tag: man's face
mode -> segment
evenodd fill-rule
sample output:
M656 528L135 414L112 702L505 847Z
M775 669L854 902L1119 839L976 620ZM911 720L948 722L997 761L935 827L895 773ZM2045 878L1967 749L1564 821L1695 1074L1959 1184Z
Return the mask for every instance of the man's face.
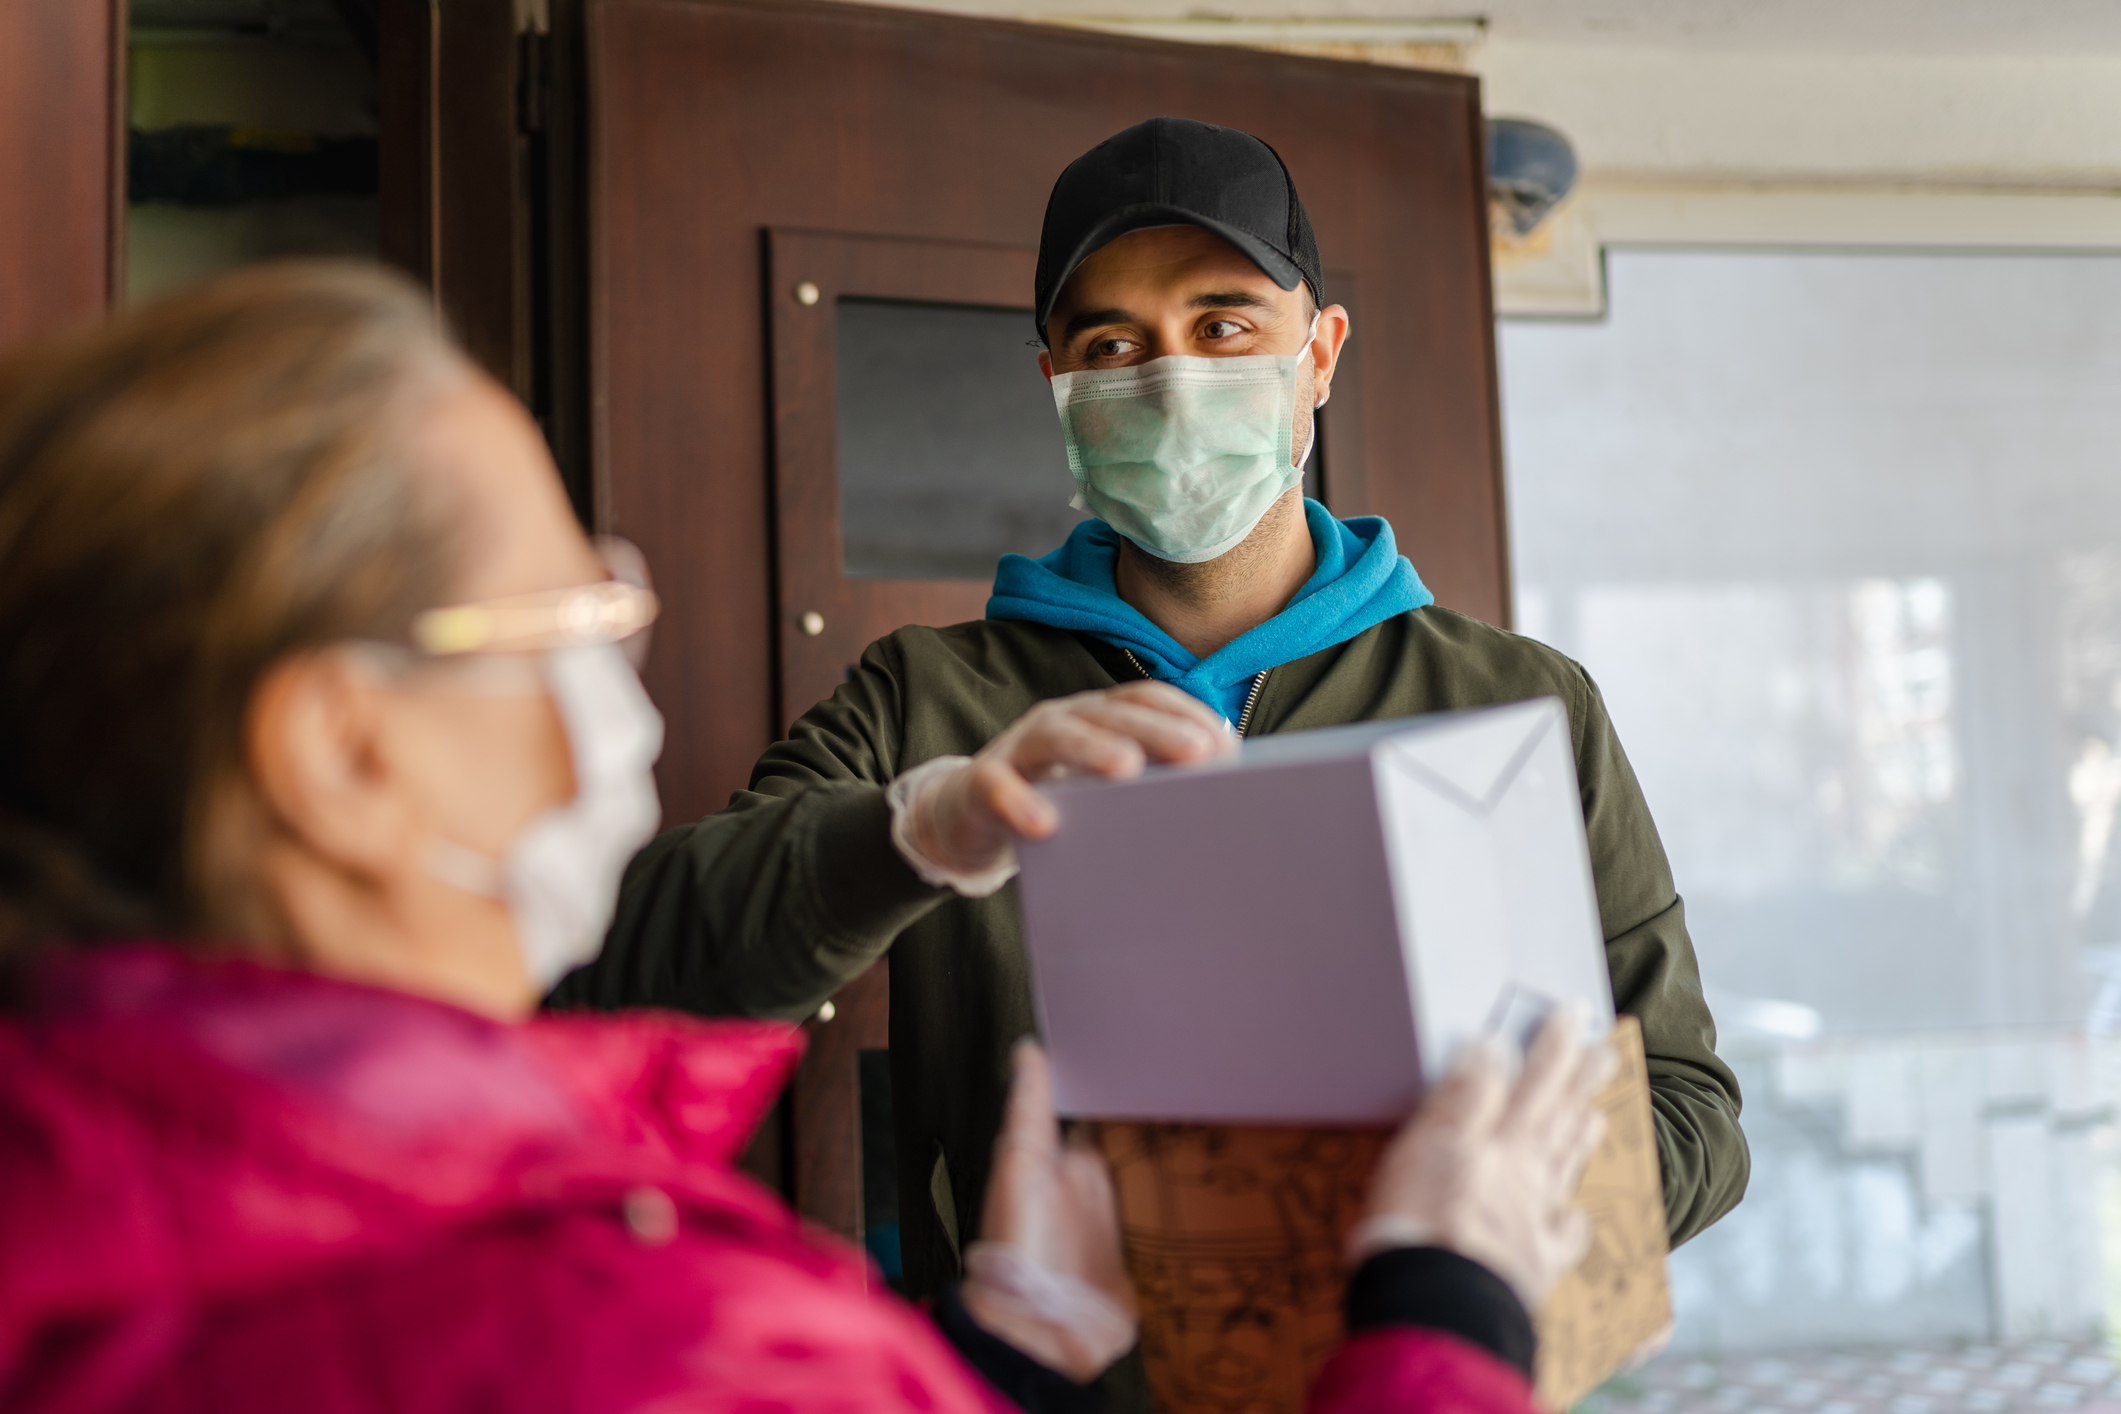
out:
M1304 346L1313 308L1307 286L1285 292L1241 251L1203 228L1185 225L1134 231L1101 248L1079 267L1064 287L1046 326L1048 349L1039 356L1044 374L1123 367L1171 355L1211 357L1298 353ZM1299 361L1294 448L1299 462L1309 444L1313 407L1324 404L1350 321L1344 307L1326 306L1309 341L1310 359Z

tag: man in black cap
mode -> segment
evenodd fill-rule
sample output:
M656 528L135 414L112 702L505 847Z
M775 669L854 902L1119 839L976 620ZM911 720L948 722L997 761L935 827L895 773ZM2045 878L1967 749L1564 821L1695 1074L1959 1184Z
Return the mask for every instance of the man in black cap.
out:
M1035 1029L1017 910L1009 890L1016 838L1050 834L1054 813L1030 783L1061 770L1117 775L1229 751L1234 737L1555 696L1567 704L1616 1003L1643 1022L1672 1238L1695 1234L1738 1201L1749 1171L1735 1079L1718 1057L1682 910L1655 828L1594 686L1576 664L1546 647L1436 606L1381 519L1339 520L1300 494L1302 470L1350 323L1345 309L1325 303L1316 245L1290 176L1267 144L1234 130L1168 117L1129 128L1078 159L1059 177L1045 219L1037 276L1036 317L1081 503L1096 514L1045 558L1004 557L985 620L944 629L906 627L869 646L853 676L771 748L727 810L665 834L634 862L603 958L562 985L561 1004L664 1004L705 1012L801 1018L890 949L892 960L891 1050L905 1282L918 1295L949 1281L974 1235L1016 1039Z

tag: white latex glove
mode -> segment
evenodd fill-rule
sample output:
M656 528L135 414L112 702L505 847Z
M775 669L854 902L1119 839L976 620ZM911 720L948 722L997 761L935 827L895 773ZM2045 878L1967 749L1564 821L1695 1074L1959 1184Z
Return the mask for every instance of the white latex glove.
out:
M941 758L905 773L891 788L894 842L923 880L973 896L991 894L1015 871L1015 839L1050 837L1059 822L1053 806L1033 788L1035 783L1067 775L1134 777L1150 762L1179 763L1204 760L1236 751L1235 732L1214 710L1168 683L1142 681L1045 701L1032 708L971 758Z
M1110 1173L1101 1153L1081 1134L1063 1142L1054 1109L1047 1060L1035 1041L1019 1040L1013 1054L1014 1077L983 1205L982 1239L967 1251L967 1278L961 1292L966 1309L979 1324L1033 1358L1086 1384L1135 1343L1139 1307L1123 1266L1116 1199Z
M1445 1247L1484 1265L1508 1283L1528 1310L1535 1311L1555 1282L1579 1262L1589 1247L1590 1221L1571 1201L1581 1173L1604 1134L1605 1121L1591 1102L1612 1072L1613 1056L1605 1047L1583 1045L1584 1012L1580 1005L1560 1008L1535 1038L1514 1086L1507 1078L1507 1056L1501 1044L1488 1038L1467 1047L1453 1071L1426 1096L1417 1112L1386 1151L1373 1178L1365 1217L1350 1236L1350 1264L1391 1247L1427 1245Z

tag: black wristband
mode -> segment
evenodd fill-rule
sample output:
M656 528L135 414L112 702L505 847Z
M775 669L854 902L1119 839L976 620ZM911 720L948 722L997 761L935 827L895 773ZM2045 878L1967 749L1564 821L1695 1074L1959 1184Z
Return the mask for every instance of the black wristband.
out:
M1105 1394L1098 1386L1079 1384L978 1325L963 1303L960 1284L954 1282L935 1296L931 1314L936 1325L968 1364L994 1388L1028 1414L1096 1414L1104 1408Z
M1511 1288L1489 1269L1457 1253L1436 1246L1387 1249L1366 1259L1349 1279L1344 1301L1348 1334L1396 1326L1416 1326L1440 1330L1477 1344L1531 1377L1537 1342L1530 1316Z

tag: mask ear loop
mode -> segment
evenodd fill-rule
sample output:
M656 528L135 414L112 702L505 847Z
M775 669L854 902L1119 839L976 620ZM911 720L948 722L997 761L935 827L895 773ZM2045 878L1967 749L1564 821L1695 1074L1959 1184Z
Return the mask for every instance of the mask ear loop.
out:
M1304 342L1296 356L1301 358L1308 354L1315 339L1322 317L1323 309L1315 310ZM1314 400L1312 409L1314 412L1325 405L1327 399L1319 395L1316 384L1316 367L1314 358Z
M1304 342L1294 356L1299 361L1309 356L1323 313L1322 309L1315 311ZM1318 440L1315 421L1311 435L1306 442L1302 458L1292 464L1300 471L1307 467L1310 458L1313 454ZM1324 399L1318 396L1316 385L1316 366L1313 359L1314 385L1312 412L1316 412L1324 404Z

